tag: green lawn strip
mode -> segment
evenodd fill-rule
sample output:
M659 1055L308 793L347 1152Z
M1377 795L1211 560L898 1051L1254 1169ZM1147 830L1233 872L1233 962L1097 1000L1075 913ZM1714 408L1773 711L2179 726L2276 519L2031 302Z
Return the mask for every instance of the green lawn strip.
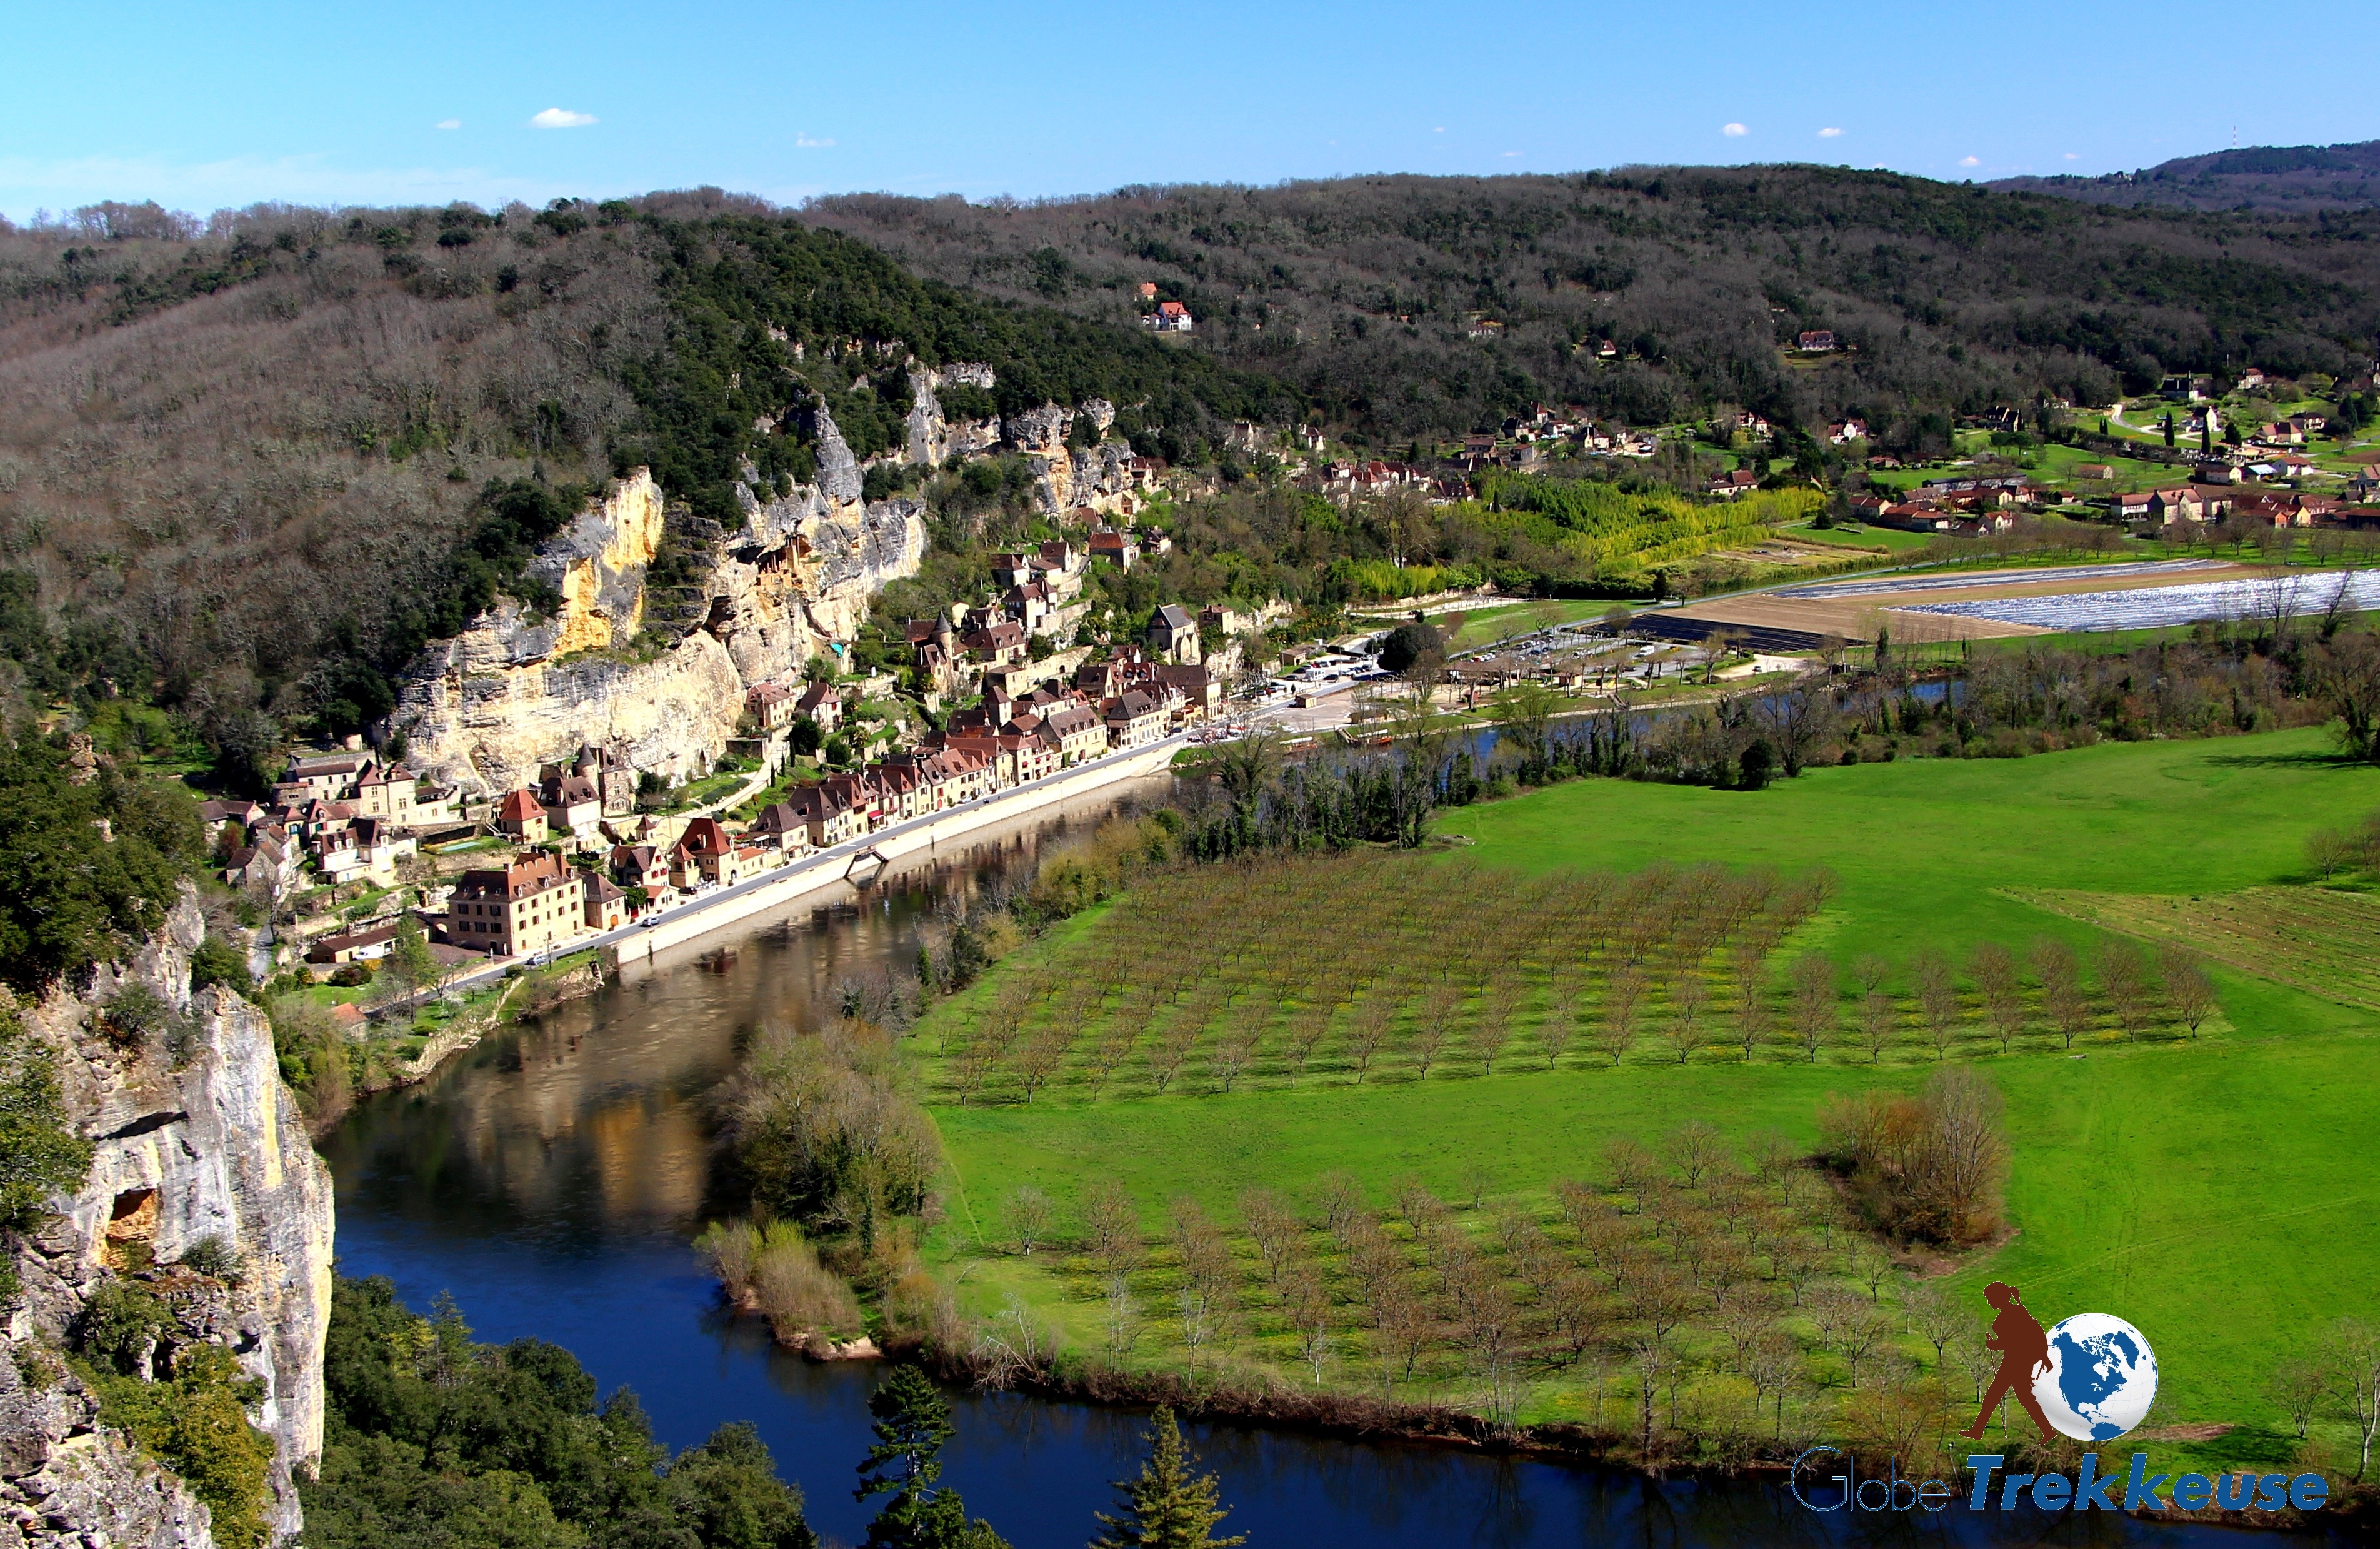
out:
M1779 535L1800 542L1887 555L1897 555L1923 549L1934 540L1932 535L1876 527L1822 529L1803 525L1779 528Z
M1660 860L1775 866L1788 872L1824 863L1841 878L1830 934L1816 942L1843 956L1874 951L1897 961L1927 945L1960 952L1986 938L2019 946L2038 933L2094 942L2092 931L1993 892L2013 886L2190 895L2300 879L2303 838L2315 827L2352 821L2380 803L2380 770L2334 759L2326 732L2310 728L2252 737L2100 746L2021 760L1918 760L1815 770L1756 794L1623 781L1585 781L1440 815L1439 831L1471 837L1475 860L1526 871L1560 866L1634 870Z

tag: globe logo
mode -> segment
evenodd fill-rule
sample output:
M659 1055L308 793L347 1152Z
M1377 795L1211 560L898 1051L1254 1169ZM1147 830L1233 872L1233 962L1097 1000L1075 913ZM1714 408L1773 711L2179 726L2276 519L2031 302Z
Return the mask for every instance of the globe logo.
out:
M2041 1414L2059 1433L2075 1440L2101 1442L2118 1438L2143 1422L2157 1390L2157 1364L2149 1344L2135 1326L2112 1314L2087 1312L2069 1316L2047 1331L2047 1369L2032 1373L2031 1389Z

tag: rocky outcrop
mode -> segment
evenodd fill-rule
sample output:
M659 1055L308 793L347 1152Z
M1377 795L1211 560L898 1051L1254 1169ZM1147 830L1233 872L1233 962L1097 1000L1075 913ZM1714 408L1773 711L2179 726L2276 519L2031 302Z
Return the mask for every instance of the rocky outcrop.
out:
M205 1243L213 1263L237 1262L236 1275L167 1269L183 1337L222 1344L262 1389L250 1418L274 1442L273 1525L285 1537L300 1524L293 1479L320 1458L324 1414L322 1357L331 1307L334 1202L329 1171L313 1151L295 1097L280 1079L271 1027L256 1006L219 986L190 994L188 960L205 934L194 899L187 891L159 933L131 963L100 969L80 994L57 993L25 1013L31 1033L55 1050L66 1111L95 1148L86 1180L42 1228L18 1240L14 1262L24 1290L6 1333L18 1353L64 1345L93 1292L112 1275L152 1263L172 1265ZM0 1400L0 1514L83 1534L55 1542L193 1545L210 1543L204 1509L96 1422L90 1397L72 1378L28 1383L42 1357L5 1362L17 1385ZM150 1036L128 1043L103 1034L103 1007L137 990L157 1009Z
M129 1549L213 1549L210 1513L179 1479L141 1455L122 1433L98 1425L98 1405L84 1384L57 1366L43 1373L39 1360L30 1360L40 1384L29 1382L16 1360L0 1361L0 1544L9 1549L85 1549L101 1543Z
M907 373L915 400L906 419L906 460L929 468L988 452L1000 445L1002 425L998 416L947 422L936 392L944 385L965 385L990 391L996 384L996 375L990 365L962 362L937 369L912 364Z
M681 778L708 772L736 731L750 686L796 677L806 661L856 637L873 597L889 580L917 573L926 549L921 504L913 499L865 502L861 470L829 413L808 410L818 459L817 482L764 497L756 474L737 488L745 523L736 530L664 505L648 470L637 470L540 550L530 569L562 595L556 617L538 617L507 597L457 638L430 646L408 675L387 726L407 736L409 762L434 779L492 794L524 784L581 745L620 744L637 769ZM664 544L694 579L662 594L648 589L648 570Z

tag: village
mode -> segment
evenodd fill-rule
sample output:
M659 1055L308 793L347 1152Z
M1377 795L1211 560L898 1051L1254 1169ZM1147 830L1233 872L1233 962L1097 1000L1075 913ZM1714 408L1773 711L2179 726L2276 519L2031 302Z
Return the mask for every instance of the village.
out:
M1084 580L1094 553L1128 567L1152 533L1123 541L1102 530L1085 547L1061 542L994 557L995 600L905 625L927 702L958 704L939 725L893 724L880 757L842 769L813 756L838 739L882 681L839 677L829 658L814 658L802 683L758 683L747 691L734 754L749 774L730 796L686 810L613 746L585 746L512 790L474 792L434 784L356 738L340 749L294 753L269 800L212 799L201 809L223 879L272 909L310 901L275 960L337 982L362 982L412 925L423 933L441 980L494 965L546 961L576 945L891 828L1158 744L1220 710L1224 683L1207 663L1208 645L1247 623L1225 610L1160 606L1141 640L1113 646L1063 674L1029 658L1030 644L1079 625ZM752 793L775 797L735 817L741 799ZM366 908L335 908L349 889Z

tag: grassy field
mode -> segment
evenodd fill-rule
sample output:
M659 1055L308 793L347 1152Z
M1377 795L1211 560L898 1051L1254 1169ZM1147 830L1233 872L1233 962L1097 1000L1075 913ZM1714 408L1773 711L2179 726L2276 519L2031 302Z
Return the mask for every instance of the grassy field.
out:
M2339 1314L2379 1312L2380 1220L2370 1209L2367 1144L2380 1133L2368 1096L2380 1078L2380 1018L2362 1007L2363 983L2299 988L2251 970L2260 960L2246 948L2216 956L2222 1013L2202 1038L2094 1039L2071 1058L2037 1039L2027 1052L1976 1060L2005 1094L2015 1162L2007 1197L2014 1236L1941 1281L1979 1311L1982 1279L2010 1278L2046 1319L2096 1309L2131 1318L2158 1347L2167 1405L2157 1423L2234 1423L2244 1429L2216 1442L2157 1444L2152 1453L2247 1465L2287 1450L2265 1387L2276 1358ZM2302 894L2304 835L2380 807L2380 771L2338 762L2318 732L2097 748L2015 762L1923 761L1816 771L1758 794L1589 781L1443 815L1439 826L1486 868L1635 870L1659 860L1832 869L1840 885L1791 943L1905 962L1920 948L2060 936L2088 951L2107 936L2071 899L2154 940L2157 905L2117 905L2109 894L2204 902L2256 887L2324 908L2361 908ZM1654 1142L1689 1118L1712 1121L1735 1143L1771 1128L1808 1143L1826 1096L1874 1085L1912 1090L1926 1074L1924 1060L1870 1067L1846 1048L1812 1064L1702 1052L1685 1065L1633 1056L1615 1069L1588 1061L1356 1086L1336 1079L1220 1095L1207 1082L1168 1094L936 1107L952 1164L950 1215L929 1247L978 1312L997 1311L1012 1295L1087 1352L1099 1349L1103 1307L1078 1261L1011 1253L1002 1206L1023 1185L1047 1192L1068 1221L1091 1180L1113 1177L1133 1192L1152 1229L1182 1195L1228 1225L1251 1184L1307 1202L1329 1172L1352 1172L1381 1209L1408 1177L1460 1205L1484 1193L1475 1231L1500 1203L1550 1217L1556 1179L1605 1177L1604 1144L1621 1134ZM1546 1375L1525 1396L1523 1418L1581 1418L1592 1383L1575 1373ZM1220 1364L1299 1381L1282 1345L1250 1333ZM918 1043L1002 992L998 976L928 1018ZM1134 1363L1180 1363L1153 1337ZM2240 919L2232 901L2207 909L2209 919ZM1101 921L1080 917L1060 934L1091 933ZM2254 949L2287 951L2277 926ZM1452 1377L1437 1396L1466 1397Z
M1817 529L1805 524L1780 528L1780 534L1802 542L1890 555L1898 555L1922 549L1933 541L1932 536L1886 528Z

